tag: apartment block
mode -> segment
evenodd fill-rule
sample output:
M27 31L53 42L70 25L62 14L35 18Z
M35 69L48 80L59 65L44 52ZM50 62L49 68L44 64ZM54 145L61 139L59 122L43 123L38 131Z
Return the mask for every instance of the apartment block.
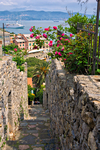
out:
M26 38L28 42L28 49L29 51L34 49L33 48L33 47L35 43L35 38L34 37L32 38L29 36L32 34L23 34L24 38L25 36L24 40ZM49 41L48 41L43 37L41 37L41 40L44 40L44 44L41 49L43 49L43 52L49 52L50 50L49 45Z
M28 50L32 50L35 43L35 38L31 38L30 35L31 34L23 34L24 39L26 39L28 43Z
M13 42L14 42L16 46L17 44L19 48L22 49L28 49L28 43L27 39L24 38L23 34L17 34L19 35L15 36L15 38Z
M5 41L5 46L8 45L10 45L10 33L8 32L4 32L4 40L3 39L3 32L4 31L0 30L0 40L1 40L3 45L4 45L4 41Z

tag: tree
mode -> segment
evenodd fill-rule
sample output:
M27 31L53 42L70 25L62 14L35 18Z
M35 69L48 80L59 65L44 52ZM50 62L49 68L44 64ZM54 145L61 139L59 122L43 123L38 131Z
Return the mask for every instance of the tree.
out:
M30 104L30 101L33 101L35 97L35 94L31 92L34 91L34 87L33 89L29 84L28 86L28 99Z
M33 77L33 73L34 73L35 66L40 64L40 67L44 62L44 64L48 64L49 63L43 60L40 60L36 58L32 57L29 57L31 58L27 58L25 61L27 62L27 69L28 67L27 76L29 77Z
M48 73L49 65L50 64L44 62L41 64L36 65L33 71L34 72L33 75L33 82L37 85L35 86L40 87L43 83L45 80L46 74Z
M84 23L84 24L88 23L88 19L85 15L83 16L80 14L78 13L76 14L70 18L66 21L65 22L69 24L69 26L71 27L67 28L68 32L70 32L74 34L78 33L77 32L77 23L79 22L80 23Z

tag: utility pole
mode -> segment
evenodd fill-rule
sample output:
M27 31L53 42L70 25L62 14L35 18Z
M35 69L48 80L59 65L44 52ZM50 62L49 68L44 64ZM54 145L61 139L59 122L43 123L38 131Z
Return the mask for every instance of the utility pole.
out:
M5 52L5 38L4 27L4 22L3 25L3 40L4 50Z

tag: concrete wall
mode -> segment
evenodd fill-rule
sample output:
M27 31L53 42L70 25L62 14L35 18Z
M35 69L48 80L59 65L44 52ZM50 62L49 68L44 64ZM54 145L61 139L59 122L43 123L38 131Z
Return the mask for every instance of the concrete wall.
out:
M55 136L59 137L62 149L63 150L99 150L100 148L100 76L96 75L88 75L90 76L82 75L73 75L64 70L59 61L53 59L49 73L46 78L46 87L44 91L43 100L43 105L46 109L48 108L50 112L51 127Z
M7 136L8 138L12 133L13 135L15 131L18 130L20 119L22 119L28 117L28 105L27 88L27 63L25 63L25 72L20 72L20 71L16 66L16 62L13 62L11 57L3 57L1 62L0 60L0 140L0 148L2 144L5 140Z

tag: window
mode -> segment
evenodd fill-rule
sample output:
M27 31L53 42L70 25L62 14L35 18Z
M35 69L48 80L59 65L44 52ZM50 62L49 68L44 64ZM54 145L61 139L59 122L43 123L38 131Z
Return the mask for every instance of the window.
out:
M48 49L47 50L48 52Z
M31 43L29 43L29 46L31 46Z
M24 47L24 44L23 45Z
M21 46L21 45L20 44L20 46Z
M45 43L48 44L48 42Z
M33 44L34 46L34 43Z

